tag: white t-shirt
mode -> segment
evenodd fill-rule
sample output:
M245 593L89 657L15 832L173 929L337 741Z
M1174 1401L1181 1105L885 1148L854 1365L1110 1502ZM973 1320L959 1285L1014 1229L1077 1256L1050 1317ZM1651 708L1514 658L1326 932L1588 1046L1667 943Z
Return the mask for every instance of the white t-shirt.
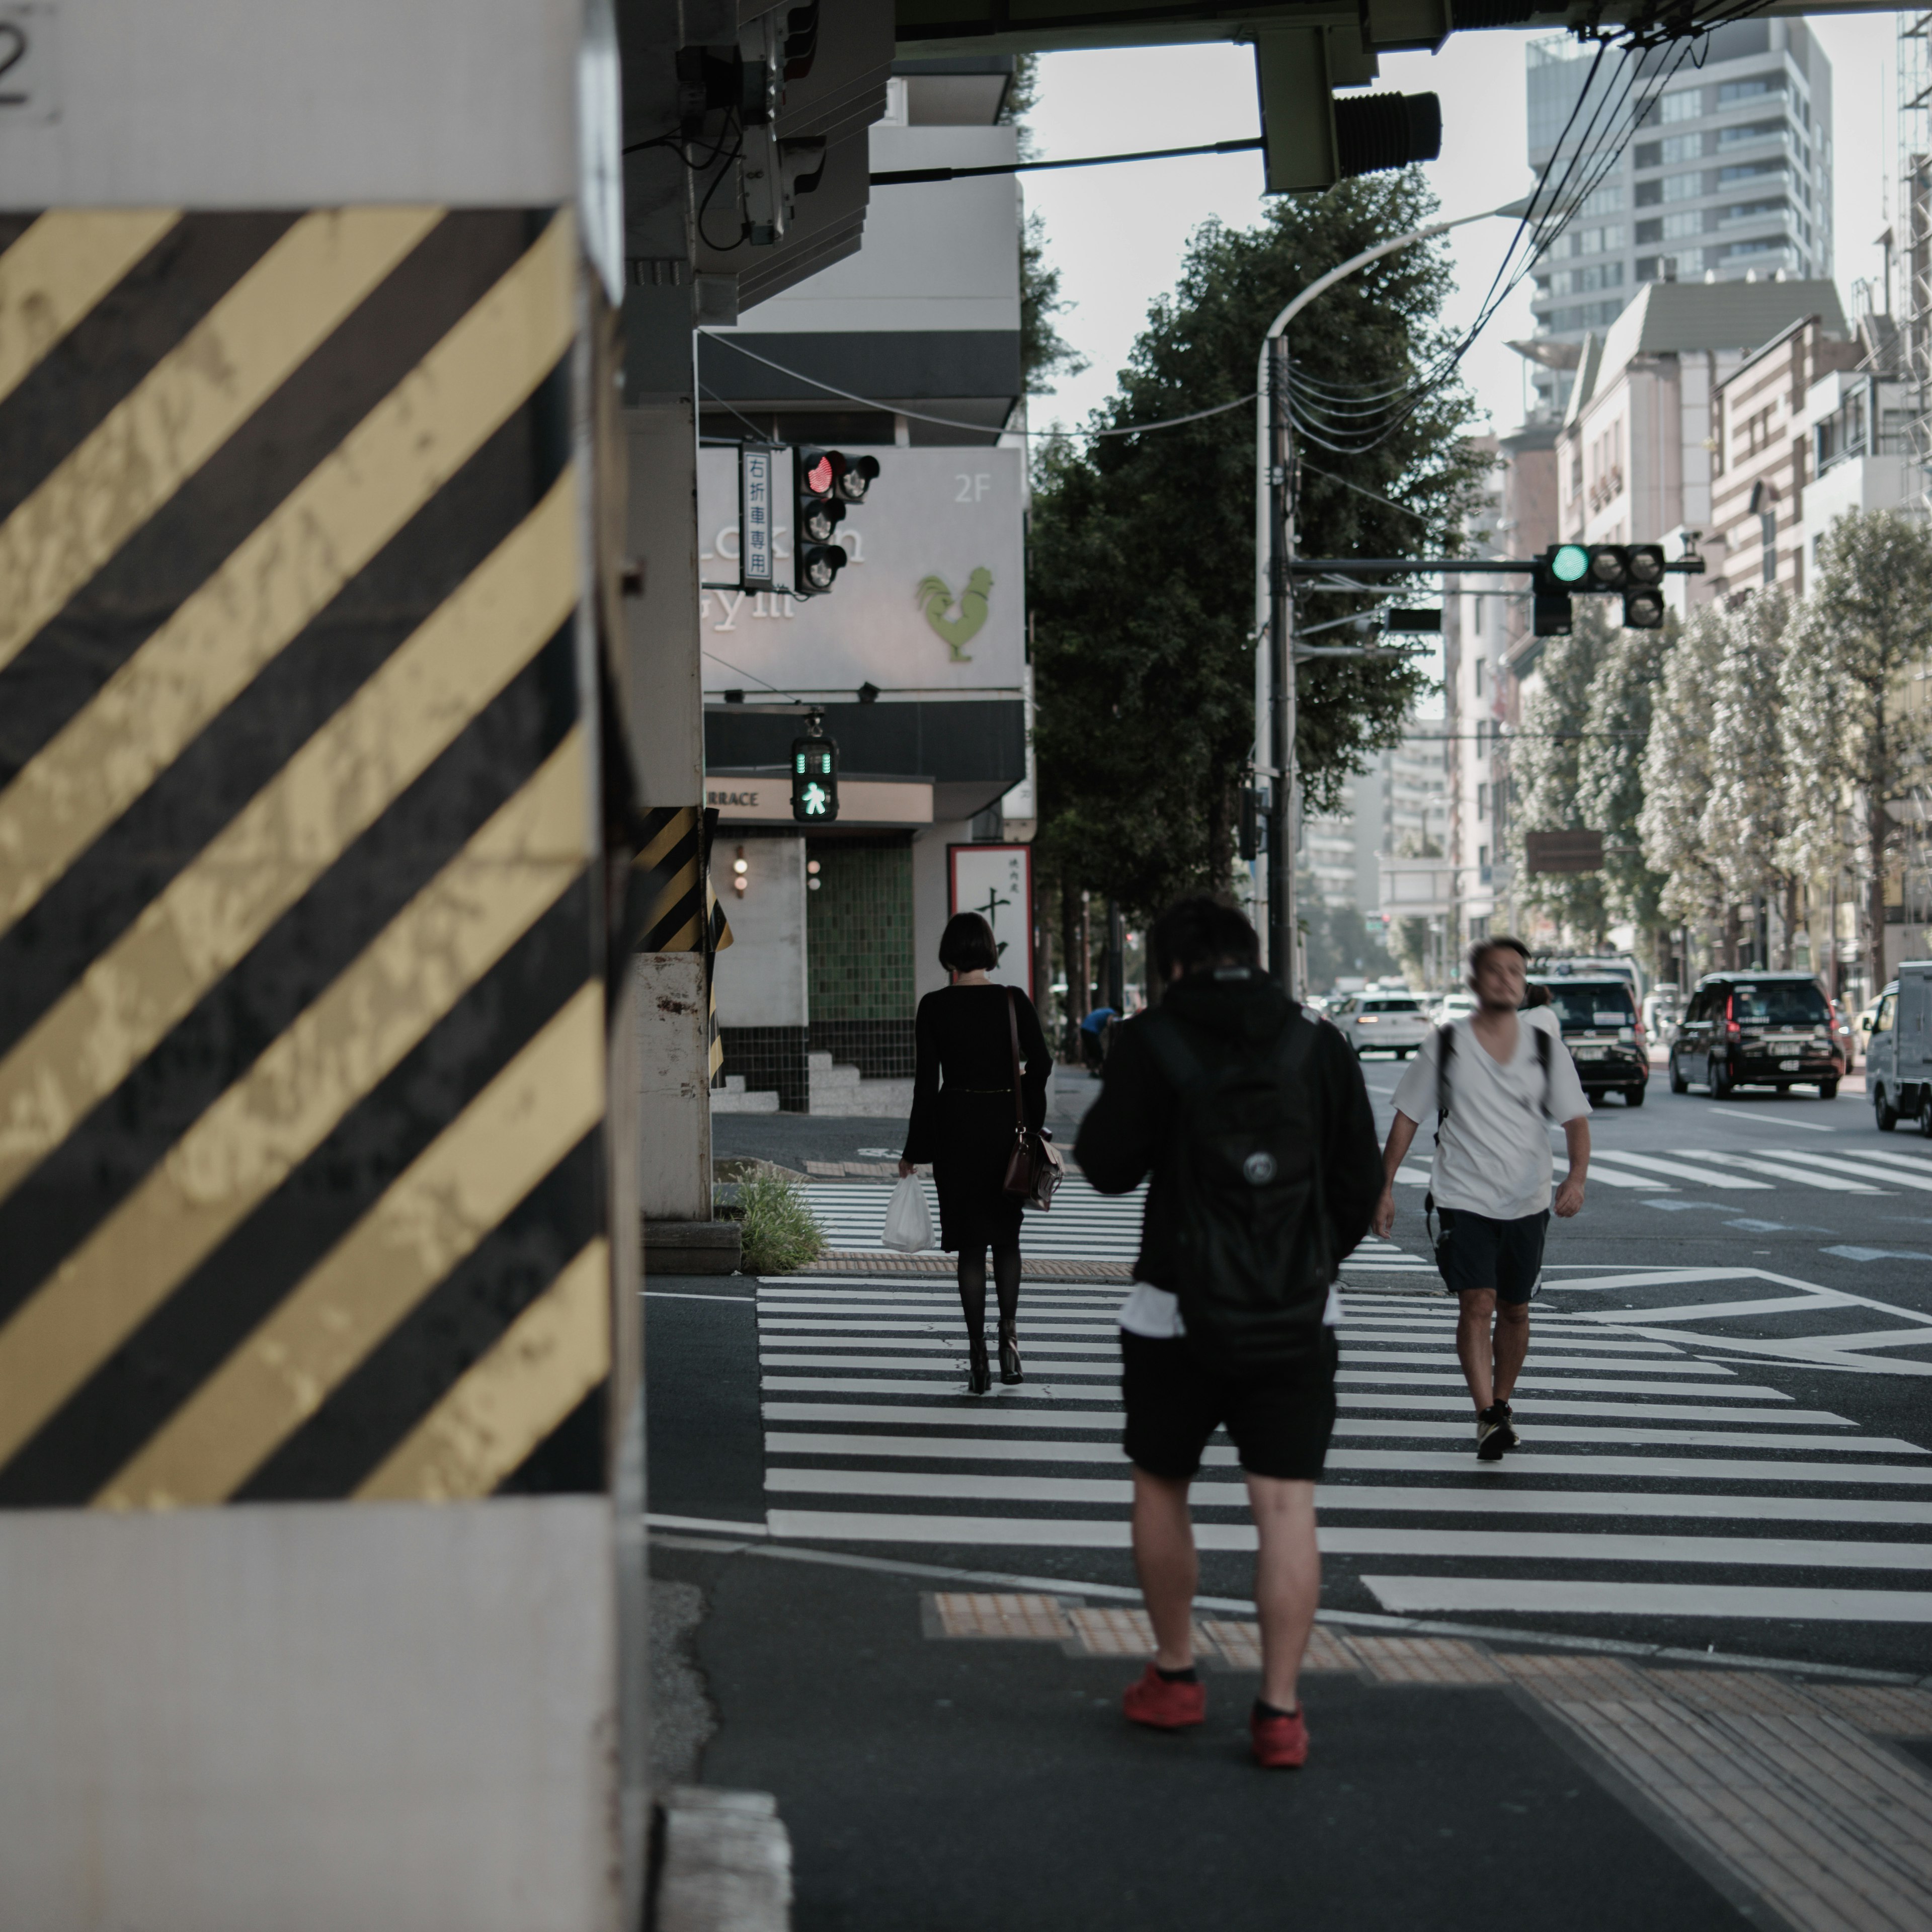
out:
M1588 1105L1554 1012L1544 1007L1519 1012L1516 1050L1508 1065L1498 1064L1475 1037L1471 1016L1453 1022L1454 1048L1447 1076L1450 1112L1436 1141L1432 1175L1432 1192L1437 1205L1510 1220L1539 1214L1550 1206L1553 1166L1545 1120L1564 1123L1587 1113ZM1426 1044L1409 1062L1394 1096L1396 1110L1426 1128L1436 1117L1439 1032L1432 1030ZM1546 1095L1532 1028L1552 1035Z
M1137 1283L1120 1308L1118 1318L1119 1327L1129 1332L1154 1339L1172 1339L1184 1336L1186 1331L1174 1294L1147 1282ZM1342 1316L1339 1285L1330 1285L1324 1318L1325 1326L1339 1327Z

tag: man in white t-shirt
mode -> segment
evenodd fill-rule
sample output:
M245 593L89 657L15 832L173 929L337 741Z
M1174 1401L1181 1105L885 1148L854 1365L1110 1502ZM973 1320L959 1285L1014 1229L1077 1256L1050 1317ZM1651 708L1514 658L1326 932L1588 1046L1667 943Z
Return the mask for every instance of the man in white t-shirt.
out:
M1469 983L1479 1003L1476 1012L1438 1030L1408 1066L1394 1094L1395 1116L1384 1152L1384 1187L1373 1226L1385 1238L1394 1224L1394 1182L1421 1123L1440 1111L1430 1192L1441 1219L1436 1254L1446 1283L1459 1299L1457 1352L1478 1412L1477 1456L1492 1462L1519 1444L1510 1400L1529 1346L1529 1301L1538 1282L1550 1211L1567 1219L1582 1208L1589 1152L1588 1103L1550 1009L1522 1010L1528 952L1518 940L1501 937L1478 942L1469 954ZM1552 1165L1546 1121L1564 1126L1570 1171L1552 1199Z

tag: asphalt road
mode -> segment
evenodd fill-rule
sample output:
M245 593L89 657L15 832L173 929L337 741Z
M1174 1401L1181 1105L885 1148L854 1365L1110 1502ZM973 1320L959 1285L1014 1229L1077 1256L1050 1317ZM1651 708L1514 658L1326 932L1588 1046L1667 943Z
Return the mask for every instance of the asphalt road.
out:
M1207 1730L1188 1744L1130 1736L1115 1706L1138 1646L941 1640L936 1592L1124 1615L1135 1602L1113 1370L1117 1284L1096 1276L1132 1258L1138 1208L1071 1184L1047 1218L1027 1222L1026 1384L972 1398L950 1277L831 1261L803 1278L652 1280L646 1302L654 1572L700 1592L693 1658L719 1720L702 1775L777 1792L797 1846L800 1927L1188 1924L1203 1902L1227 1926L1279 1924L1290 1897L1312 1925L1477 1926L1507 1908L1596 1924L1835 1926L1830 1901L1925 1858L1932 1835L1932 1698L1877 1684L1932 1682L1932 1145L1877 1131L1855 1080L1829 1103L1808 1092L1671 1096L1660 1069L1640 1110L1611 1099L1592 1114L1595 1157L1583 1214L1553 1228L1517 1410L1525 1446L1498 1466L1478 1466L1445 1302L1427 1260L1418 1181L1404 1182L1394 1241L1365 1244L1345 1270L1342 1408L1322 1497L1324 1628L1358 1648L1457 1636L1448 1676L1391 1687L1375 1670L1308 1678L1319 1797L1256 1790L1239 1730L1252 1677L1218 1659ZM1703 1684L1722 1699L1784 1698L1786 1738L1828 1724L1820 1699L1872 1694L1925 1700L1885 1735L1833 1734L1867 1782L1808 1787L1811 1753L1772 1750L1715 1718L1696 1743L1719 1786L1768 1779L1750 1802L1809 1822L1840 1806L1810 1865L1738 1852L1671 1770ZM889 1158L903 1124L765 1116L718 1118L717 1151L760 1154L798 1169ZM1231 1449L1214 1444L1196 1491L1204 1604L1224 1618L1244 1614L1252 1556ZM1534 1671L1642 1670L1666 1741L1624 1762ZM812 1174L807 1191L839 1249L875 1245L890 1181ZM1052 1105L1065 1142L1095 1087L1062 1070ZM1364 1071L1384 1128L1400 1066L1372 1059ZM1182 1831L1212 1870L1162 1848L1162 1831ZM1628 1712L1634 1677L1610 1685L1599 1712ZM1932 1911L1932 1883L1917 1882L1902 1924ZM1495 1682L1450 1688L1478 1664Z

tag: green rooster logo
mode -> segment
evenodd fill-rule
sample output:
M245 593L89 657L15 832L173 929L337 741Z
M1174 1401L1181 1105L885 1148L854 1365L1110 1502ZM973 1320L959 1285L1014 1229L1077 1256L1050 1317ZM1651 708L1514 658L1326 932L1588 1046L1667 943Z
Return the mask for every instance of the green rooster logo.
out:
M991 571L981 566L972 571L966 589L958 600L958 615L949 615L954 595L944 578L930 574L920 582L915 596L930 627L948 646L954 663L972 661L962 647L982 629L988 616L988 593L994 582Z

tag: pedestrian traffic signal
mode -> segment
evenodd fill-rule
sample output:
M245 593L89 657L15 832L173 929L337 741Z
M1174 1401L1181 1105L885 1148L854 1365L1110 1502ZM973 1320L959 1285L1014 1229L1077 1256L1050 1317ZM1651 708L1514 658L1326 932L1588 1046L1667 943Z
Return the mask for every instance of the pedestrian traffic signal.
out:
M809 716L807 736L794 740L791 752L791 799L794 820L808 824L827 824L837 819L838 811L838 750L836 741L824 736L819 714L814 712Z

